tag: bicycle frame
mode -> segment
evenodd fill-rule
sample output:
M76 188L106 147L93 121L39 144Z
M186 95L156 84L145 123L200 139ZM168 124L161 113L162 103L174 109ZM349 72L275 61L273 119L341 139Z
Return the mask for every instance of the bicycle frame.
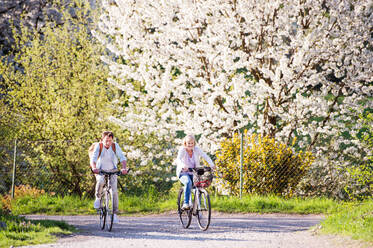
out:
M101 229L105 229L105 223L109 231L112 230L114 214L113 203L114 199L113 199L111 183L110 184L111 176L114 175L121 175L120 171L107 172L109 171L100 171L99 174L104 176L105 183L104 184L102 193L101 198L101 200L103 195L104 197L104 204L98 210L98 212L100 216L100 225ZM108 216L110 218L110 222L109 224L109 220L105 220Z
M193 215L196 216L197 214L197 210L200 210L200 201L199 199L200 191L199 187L193 187L192 190L192 195L194 195L193 200L193 205L191 210Z
M110 193L111 188L111 184L110 182L111 176L107 175L103 175L106 177L104 177L105 183L103 187L103 194L106 190L106 192Z
M197 216L199 226L201 230L206 231L209 227L211 216L211 205L209 195L207 191L202 187L198 183L196 187L194 184L191 190L190 201L192 205L190 209L184 209L180 206L184 203L183 202L184 189L182 188L180 189L178 197L178 210L179 216L181 223L184 228L188 228L191 222L192 216ZM203 200L202 205L201 200ZM201 175L204 173L200 174Z

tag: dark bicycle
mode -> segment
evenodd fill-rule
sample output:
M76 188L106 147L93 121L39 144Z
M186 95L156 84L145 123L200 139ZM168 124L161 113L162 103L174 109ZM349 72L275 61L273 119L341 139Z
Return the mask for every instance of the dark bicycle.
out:
M109 231L111 231L113 226L114 215L113 206L113 198L111 192L111 185L110 181L112 175L118 175L118 176L122 175L120 170L112 171L106 171L100 170L98 174L106 176L105 177L105 183L103 189L103 194L101 198L101 202L100 207L97 211L98 211L100 222L100 228L103 230L105 227L105 223L108 230ZM126 172L129 173L130 169Z
M210 167L201 168L193 169L193 187L191 191L191 197L193 205L190 209L183 209L182 206L184 202L184 191L183 187L180 189L177 202L178 206L178 212L181 224L184 228L188 228L191 225L192 215L197 216L198 224L200 229L204 231L208 229L210 223L211 217L211 207L210 198L208 193L205 188L211 184L213 176L212 176Z

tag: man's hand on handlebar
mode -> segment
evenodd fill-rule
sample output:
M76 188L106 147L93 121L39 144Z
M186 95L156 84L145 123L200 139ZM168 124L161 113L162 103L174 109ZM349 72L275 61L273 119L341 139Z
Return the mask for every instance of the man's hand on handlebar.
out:
M95 174L99 174L100 170L96 168L95 168L91 170L93 171L92 172Z

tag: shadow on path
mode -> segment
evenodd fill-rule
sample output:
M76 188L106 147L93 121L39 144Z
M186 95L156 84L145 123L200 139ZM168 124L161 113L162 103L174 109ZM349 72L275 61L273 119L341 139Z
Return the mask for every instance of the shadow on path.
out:
M277 216L273 215L237 216L222 216L212 217L210 228L206 231L201 231L198 226L196 219L192 219L192 223L189 229L184 229L179 222L177 213L169 216L156 216L134 217L119 216L120 224L114 224L112 232L99 229L99 221L97 216L25 216L30 219L51 219L64 221L78 228L79 232L75 233L74 236L89 237L95 236L111 238L145 239L154 240L182 240L205 241L244 241L251 235L241 235L240 238L231 238L213 234L223 234L227 232L243 233L288 233L307 230L321 221L323 217L317 216Z

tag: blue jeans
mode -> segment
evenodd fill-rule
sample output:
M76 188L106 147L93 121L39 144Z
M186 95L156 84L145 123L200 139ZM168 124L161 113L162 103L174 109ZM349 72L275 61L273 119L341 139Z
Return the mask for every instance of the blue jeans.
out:
M189 204L190 194L191 196L191 191L193 183L193 175L183 174L185 175L181 175L179 179L180 181L184 186L184 203Z

